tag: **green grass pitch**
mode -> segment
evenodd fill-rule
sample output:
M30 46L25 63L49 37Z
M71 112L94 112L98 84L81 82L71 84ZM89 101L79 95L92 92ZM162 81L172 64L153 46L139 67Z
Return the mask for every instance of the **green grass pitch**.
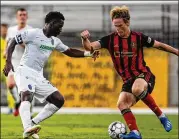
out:
M112 122L118 120L124 123L125 123L122 116L117 114L83 114L85 115L79 114L58 114L60 115L55 115L41 123L42 128L40 132L39 133L40 139L111 139L108 135L108 125ZM143 137L143 139L178 139L178 115L170 115L168 116L170 119L173 125L173 129L171 132L167 133L163 128L156 116L152 115L136 115L137 122ZM20 117L14 117L10 115L1 114L1 139L22 139L22 133L23 131L21 122Z

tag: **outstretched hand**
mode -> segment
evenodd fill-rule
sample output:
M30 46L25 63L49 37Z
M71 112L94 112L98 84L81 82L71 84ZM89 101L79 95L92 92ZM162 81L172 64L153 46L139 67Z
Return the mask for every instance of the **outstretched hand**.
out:
M94 60L95 61L98 57L99 59L100 51L98 50L94 50L92 46L90 52L92 56L92 57Z
M10 72L11 68L14 73L14 69L12 64L10 60L9 62L7 61L6 60L6 64L3 70L4 75L7 76L8 76L8 73Z

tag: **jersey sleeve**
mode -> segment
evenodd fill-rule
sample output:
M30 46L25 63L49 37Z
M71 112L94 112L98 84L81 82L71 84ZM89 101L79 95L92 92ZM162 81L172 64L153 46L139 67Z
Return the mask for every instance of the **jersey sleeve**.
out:
M64 44L63 43L60 39L57 39L57 44L55 49L58 51L63 52L67 50L68 49L70 48L66 45Z
M32 41L34 36L35 36L34 31L33 31L28 30L24 31L20 33L15 36L15 39L18 44L27 43L30 41Z
M109 44L110 36L105 36L103 37L97 41L101 44L101 48L107 48Z
M154 43L155 40L152 38L143 34L142 35L142 46L145 47L153 47Z

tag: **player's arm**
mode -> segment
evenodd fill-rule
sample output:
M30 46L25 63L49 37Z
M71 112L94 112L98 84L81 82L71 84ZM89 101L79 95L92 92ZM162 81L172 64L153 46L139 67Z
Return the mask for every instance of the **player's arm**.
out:
M101 45L99 41L90 42L89 38L90 36L90 34L88 30L86 30L81 33L82 44L85 49L86 50L90 51L91 49L92 46L94 50L102 48L101 47Z
M90 57L94 58L94 60L98 57L99 53L99 51L94 51L94 50L91 46L91 51L82 51L77 49L71 48L70 48L63 52L65 55L72 57L77 57L75 58L82 57Z
M172 53L178 56L179 56L179 54L178 49L176 49L171 46L164 43L162 43L153 39L154 38L151 38L143 34L142 35L142 44L143 46L157 48L157 49Z
M11 61L13 52L15 48L15 47L17 44L16 40L15 39L14 37L9 43L8 47L7 45L6 59L6 63L4 68L3 71L5 75L6 77L11 69L14 71L13 66Z
M6 77L11 69L14 71L11 60L13 52L17 44L21 45L24 44L28 43L30 40L33 40L33 38L35 35L26 30L27 31L22 32L14 37L8 44L7 50L6 63L3 71Z
M178 56L179 56L179 52L178 49L174 48L173 47L169 45L155 40L153 47L158 49L161 50L172 53Z
M56 40L58 41L58 43L56 47L56 50L65 54L66 55L70 57L74 57L78 58L83 57L90 57L94 58L94 60L98 57L99 53L99 51L96 51L91 47L90 51L82 51L77 49L71 48L70 48L64 44L63 43L60 39Z

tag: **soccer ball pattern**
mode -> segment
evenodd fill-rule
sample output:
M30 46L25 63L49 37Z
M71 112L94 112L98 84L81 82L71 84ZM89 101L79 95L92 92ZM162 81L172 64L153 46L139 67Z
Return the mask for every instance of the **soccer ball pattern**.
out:
M120 134L126 134L127 132L126 126L121 122L119 121L114 121L116 122L111 123L108 128L108 132L110 137L113 139L120 139Z

